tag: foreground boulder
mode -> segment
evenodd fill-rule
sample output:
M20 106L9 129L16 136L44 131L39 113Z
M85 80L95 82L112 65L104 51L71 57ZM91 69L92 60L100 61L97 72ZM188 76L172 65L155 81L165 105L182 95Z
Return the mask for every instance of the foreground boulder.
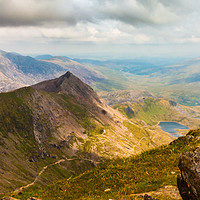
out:
M177 183L179 190L180 193L183 199L184 200L199 200L200 198L200 150L198 149L193 152L189 152L183 153L180 155L179 162L179 167L181 171L181 175L179 177L178 175Z

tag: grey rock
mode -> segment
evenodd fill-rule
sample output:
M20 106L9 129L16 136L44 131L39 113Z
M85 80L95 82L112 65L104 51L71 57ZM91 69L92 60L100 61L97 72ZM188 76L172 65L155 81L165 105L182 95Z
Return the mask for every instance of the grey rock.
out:
M191 135L188 135L187 134L186 139L191 140L195 137Z
M183 199L184 200L199 200L200 198L200 151L199 149L192 152L186 152L181 154L179 160L179 167L181 171L181 175L177 177L177 183L179 190L180 193Z

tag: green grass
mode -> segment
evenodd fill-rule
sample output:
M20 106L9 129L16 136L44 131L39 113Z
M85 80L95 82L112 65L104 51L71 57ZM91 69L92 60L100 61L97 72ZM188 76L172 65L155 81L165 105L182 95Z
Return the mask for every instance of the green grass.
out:
M28 190L23 191L21 195L16 196L17 198L24 199L30 196L36 196L44 200L59 199L104 199L113 198L118 199L126 197L126 199L135 199L132 194L138 193L142 193L155 190L166 185L176 185L176 177L180 172L178 168L178 160L181 152L190 151L194 150L200 144L200 140L194 137L193 139L187 139L187 137L180 137L169 145L150 150L138 155L127 158L106 161L94 169L87 171L77 176L71 177L71 178L55 182L39 190L29 188ZM195 136L200 136L200 129L195 131L190 131L189 134ZM110 191L105 192L106 188Z
M177 112L170 104L168 100L155 98L149 98L151 97L144 99L144 102L133 103L128 105L124 103L123 104L115 105L114 108L119 110L121 113L129 118L134 118L138 120L142 120L146 122L149 125L155 125L160 121L182 121L183 117L179 115L180 116L177 116Z
M148 124L150 125L154 125L158 123L158 121L167 119L168 117L171 113L170 110L171 112L170 106L166 104L162 104L160 100L158 99L156 99L148 98L143 101L145 102L140 104L134 105L134 109L136 118L143 120Z
M128 118L130 119L134 117L135 115L134 111L132 109L129 105L119 104L121 105L114 105L113 108L116 109L117 109L124 115Z
M25 88L21 89L22 93L22 96L19 96L20 92L18 92L4 93L0 94L0 133L6 137L8 132L12 132L10 133L16 132L18 133L22 136L27 136L30 134L27 134L33 131L32 118L32 111L24 104L23 99L23 93L27 91L28 93L29 91L27 88L23 89Z
M32 88L23 88L12 92L0 94L0 151L2 152L0 166L5 173L1 175L2 180L0 186L0 191L5 192L10 191L15 188L25 185L32 182L42 168L42 167L52 163L64 157L70 158L72 155L77 156L90 158L90 152L82 152L81 145L84 146L85 139L79 137L78 139L76 131L69 133L72 138L70 142L62 145L60 140L54 135L58 131L59 127L62 127L62 123L55 126L51 121L50 117L56 117L53 113L60 106L61 110L72 116L77 123L85 129L89 137L94 138L103 133L105 126L100 123L89 111L86 106L76 101L72 96L59 94L48 93L41 91L36 91ZM57 166L52 166L42 174L41 179L36 184L43 185L57 179L68 177L73 174L78 174L94 166L89 161L79 160L75 160L77 161L65 162L61 167ZM52 102L50 112L46 112L44 103ZM42 142L38 144L35 132L39 133L39 138ZM76 145L78 149L76 153L71 147Z

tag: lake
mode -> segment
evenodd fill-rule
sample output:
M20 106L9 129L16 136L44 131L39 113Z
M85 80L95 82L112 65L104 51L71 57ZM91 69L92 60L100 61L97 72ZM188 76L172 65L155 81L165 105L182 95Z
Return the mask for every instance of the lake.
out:
M173 136L176 137L180 137L180 135L175 133L179 132L174 129L189 129L188 127L180 124L176 122L160 122L158 125L160 126L162 130L169 133Z

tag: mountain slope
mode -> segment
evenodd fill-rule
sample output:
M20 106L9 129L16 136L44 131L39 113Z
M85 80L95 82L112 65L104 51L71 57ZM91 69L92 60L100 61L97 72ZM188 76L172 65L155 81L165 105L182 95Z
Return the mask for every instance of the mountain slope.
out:
M47 92L60 93L68 95L71 95L81 102L83 101L84 103L87 102L90 104L95 103L101 103L98 96L97 95L93 90L92 88L85 84L78 78L68 71L67 73L60 77L56 79L45 81L38 84L32 86L33 88Z
M141 154L127 158L108 161L92 169L77 176L55 182L41 189L31 188L22 192L22 195L18 195L17 198L22 199L26 199L32 195L40 198L44 200L59 199L102 199L143 199L144 194L149 192L158 200L171 200L180 199L181 196L171 197L175 188L177 180L177 176L180 172L178 165L180 152L192 151L196 149L200 143L200 130L196 130L188 132L187 136L181 137L168 145L159 147ZM160 188L159 192L150 192L159 189Z
M126 157L143 151L165 143L168 143L174 139L168 134L143 128L141 124L131 122L117 111L111 108L104 103L91 88L69 72L56 79L42 82L31 87L27 87L16 90L12 92L0 94L0 152L2 152L0 166L0 191L6 191L13 190L29 183L33 182L38 173L46 166L57 162L64 159L60 164L50 167L37 182L36 184L43 185L51 181L59 178L68 177L73 174L81 172L108 158Z

